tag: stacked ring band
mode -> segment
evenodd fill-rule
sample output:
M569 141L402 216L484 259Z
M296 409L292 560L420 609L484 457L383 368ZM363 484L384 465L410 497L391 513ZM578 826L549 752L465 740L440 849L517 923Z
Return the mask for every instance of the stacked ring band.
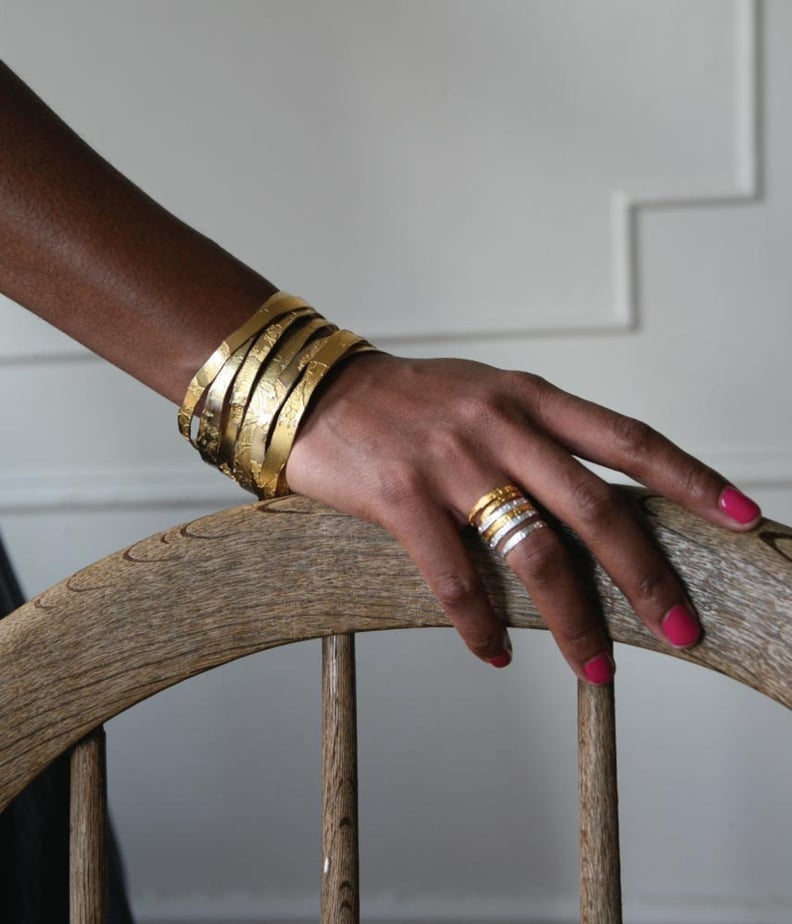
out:
M534 532L546 526L533 503L519 488L513 485L507 485L486 493L472 508L469 517L470 523L476 527L482 538L493 551L497 551L504 557Z

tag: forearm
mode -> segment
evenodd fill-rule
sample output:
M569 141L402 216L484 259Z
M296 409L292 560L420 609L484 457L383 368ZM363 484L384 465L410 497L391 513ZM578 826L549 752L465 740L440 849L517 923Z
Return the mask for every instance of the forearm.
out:
M91 149L1 62L0 67L0 291L178 404L192 375L226 335L239 326L276 288L271 283L162 208Z

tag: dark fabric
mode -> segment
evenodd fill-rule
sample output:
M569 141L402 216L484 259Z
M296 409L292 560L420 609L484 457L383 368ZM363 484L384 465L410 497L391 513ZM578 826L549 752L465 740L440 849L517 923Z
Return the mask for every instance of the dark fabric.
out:
M0 921L9 924L68 924L69 763L67 753L52 764L18 796L0 816ZM112 827L109 833L108 863L109 867L110 924L133 924L125 886L122 866ZM0 537L0 619L25 601Z

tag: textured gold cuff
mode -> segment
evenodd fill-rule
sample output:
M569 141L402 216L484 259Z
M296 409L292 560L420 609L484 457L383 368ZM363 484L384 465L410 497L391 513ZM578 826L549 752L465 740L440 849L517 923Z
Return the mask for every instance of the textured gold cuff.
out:
M178 415L179 431L197 448L203 459L261 497L272 497L289 493L284 472L300 423L317 387L336 364L351 354L375 348L350 331L339 331L301 298L279 291L264 303L239 329L226 338L193 377ZM193 419L199 403L203 402L194 438Z
M191 425L193 415L206 389L212 382L231 355L248 340L281 315L300 307L308 307L307 302L300 298L281 291L271 296L254 314L248 321L221 344L198 371L191 381L178 415L179 430L188 441L192 442Z
M307 365L300 380L280 409L261 468L256 474L256 483L262 497L280 496L289 492L283 472L301 421L308 406L310 397L322 380L341 359L351 353L375 349L372 345L351 331L341 330L330 336Z

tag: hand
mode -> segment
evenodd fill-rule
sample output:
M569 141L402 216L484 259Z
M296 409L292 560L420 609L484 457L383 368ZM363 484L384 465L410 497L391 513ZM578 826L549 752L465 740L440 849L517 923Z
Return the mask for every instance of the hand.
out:
M679 580L617 491L576 460L575 455L621 471L716 524L740 531L752 528L760 518L759 508L718 474L643 423L568 394L533 374L502 371L482 364L459 360L409 360L378 353L360 355L345 363L314 402L295 443L285 474L292 489L350 514L381 524L405 546L454 626L474 655L500 668L511 661L510 643L458 534L476 500L494 488L513 482L578 534L626 596L638 615L658 638L679 648L697 643L702 628ZM603 625L594 613L563 544L551 528L538 529L509 552L506 560L523 582L576 676L591 683L608 683L615 669Z

